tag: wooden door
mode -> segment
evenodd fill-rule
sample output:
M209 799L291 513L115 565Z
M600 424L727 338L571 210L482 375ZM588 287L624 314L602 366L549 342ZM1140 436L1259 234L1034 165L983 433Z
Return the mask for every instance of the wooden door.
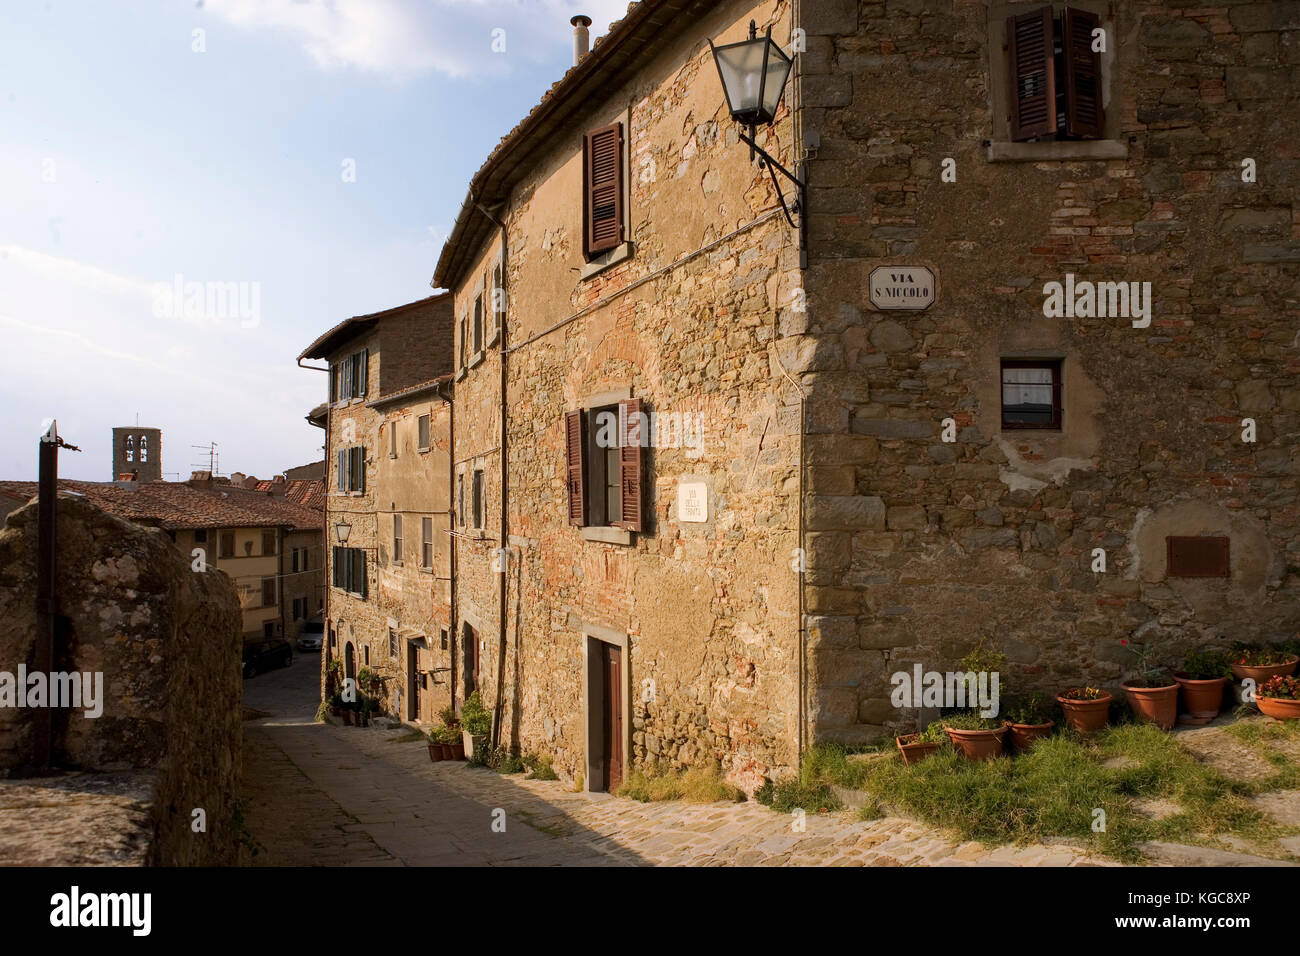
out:
M603 700L603 761L605 769L605 789L611 793L617 792L623 781L623 703L621 693L621 648L610 644L602 644Z
M423 716L421 712L422 706L420 691L418 666L419 658L418 650L415 644L407 641L407 708L406 720L419 720Z

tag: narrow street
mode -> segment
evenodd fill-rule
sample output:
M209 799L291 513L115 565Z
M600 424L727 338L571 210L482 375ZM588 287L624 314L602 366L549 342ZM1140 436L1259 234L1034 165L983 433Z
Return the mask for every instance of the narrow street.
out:
M956 843L926 825L895 817L863 823L848 812L809 816L805 832L795 832L790 818L753 803L700 805L676 801L646 803L600 794L572 793L564 783L503 776L455 762L430 763L424 744L405 730L360 729L315 723L318 656L301 653L290 668L268 672L245 682L245 705L256 713L245 722L244 773L245 823L258 852L245 860L255 866L422 865L847 865L1083 865L1103 862L1067 845L988 848L976 843ZM493 830L494 818L505 822L504 833Z

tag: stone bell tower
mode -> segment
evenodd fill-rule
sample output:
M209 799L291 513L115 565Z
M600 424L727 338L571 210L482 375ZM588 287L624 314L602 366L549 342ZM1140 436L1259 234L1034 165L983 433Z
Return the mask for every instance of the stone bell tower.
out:
M113 472L110 480L116 481L125 475L134 473L138 482L145 482L160 480L162 476L161 463L161 429L138 426L126 426L113 428Z

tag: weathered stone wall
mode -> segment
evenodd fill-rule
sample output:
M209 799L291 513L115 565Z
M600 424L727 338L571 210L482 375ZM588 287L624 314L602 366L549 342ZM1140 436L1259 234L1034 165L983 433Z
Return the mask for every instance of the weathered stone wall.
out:
M230 864L235 860L234 803L241 763L240 611L230 580L221 571L196 572L162 531L140 527L102 512L80 497L59 497L57 590L65 623L65 656L53 669L103 674L103 713L87 719L83 708L55 712L55 765L91 771L155 769L151 862L170 865ZM0 534L0 618L7 622L0 634L0 669L15 675L20 664L34 669L37 506L35 502L12 514ZM31 764L33 710L4 707L0 709L0 767L10 772ZM198 807L206 811L206 833L192 832L192 811Z
M591 105L587 121L535 156L533 173L518 186L504 216L508 224L507 450L510 548L501 743L552 754L563 774L586 774L586 635L594 630L625 639L631 764L677 768L717 758L732 777L747 784L794 763L797 728L798 591L791 563L797 543L799 396L772 347L776 306L798 286L796 237L777 211L773 187L736 137L705 38L725 43L742 38L752 16L783 41L789 32L788 3L723 3L643 69L632 84ZM699 413L704 429L703 449L653 448L647 454L646 530L598 541L567 523L563 413L620 391L655 413ZM491 349L456 385L455 459L459 468L484 467L489 512L481 535L471 527L458 540L457 613L483 641L480 685L492 706L499 683L499 581L491 566L500 533L500 354ZM630 258L583 279L581 137L588 129L622 121L628 145ZM679 522L676 487L685 479L708 485L708 523ZM456 288L457 316L466 308L500 252L498 234ZM784 107L774 127L760 133L769 149L790 163L792 124Z
M822 144L810 171L812 264L807 274L811 348L797 370L811 389L808 446L812 717L817 738L868 739L914 718L890 708L888 675L918 663L943 671L983 634L1005 647L1015 685L1049 690L1084 681L1114 687L1131 665L1121 638L1163 641L1174 658L1187 646L1226 640L1272 640L1294 634L1300 618L1297 453L1300 418L1297 281L1300 270L1300 141L1295 100L1300 75L1300 3L1115 3L1108 19L1110 115L1118 119L1117 158L1060 160L1044 145L1038 161L989 162L985 141L1008 138L992 113L1005 5L937 0L829 1L803 5L809 35L800 119ZM1064 423L1059 432L1001 431L998 360L1031 355L1064 359ZM1155 306L1149 329L1123 318L1044 318L1043 285L1077 279L1151 282ZM927 311L881 314L868 303L867 275L883 263L928 264L938 273L938 302ZM1231 579L1167 579L1164 535L1224 534L1231 538ZM941 421L951 416L959 426L956 443L940 441ZM1241 422L1256 419L1258 442L1243 443ZM940 181L943 159L956 160L956 183ZM1106 551L1107 573L1091 571L1093 548ZM1245 158L1257 162L1258 182L1241 181Z

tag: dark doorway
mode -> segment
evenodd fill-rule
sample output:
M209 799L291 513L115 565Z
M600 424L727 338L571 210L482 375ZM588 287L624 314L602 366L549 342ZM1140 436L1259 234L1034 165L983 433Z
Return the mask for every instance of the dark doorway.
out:
M419 653L415 642L407 641L407 709L406 720L418 721L421 717L421 703L418 667Z
M466 622L463 627L462 648L462 663L464 675L464 695L466 699L478 689L479 673L478 633Z
M353 645L350 640L345 646L344 673L345 678L355 678L356 674L355 659L355 654Z
M617 792L623 781L623 709L621 692L622 682L621 648L601 641L599 646L603 689L602 698L602 762L604 766L604 789L611 793Z

